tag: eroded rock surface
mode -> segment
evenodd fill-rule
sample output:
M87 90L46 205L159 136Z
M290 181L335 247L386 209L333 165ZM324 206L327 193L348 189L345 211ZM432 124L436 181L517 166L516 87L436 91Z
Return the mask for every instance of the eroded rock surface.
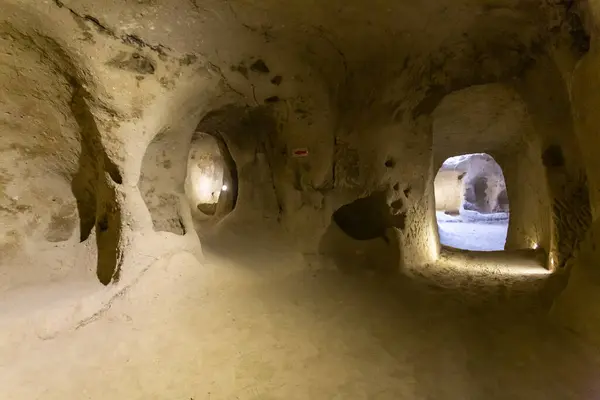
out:
M443 171L455 192L465 192L466 206L487 213L511 209L506 250L535 251L522 269L511 253L482 261L485 283L459 288L448 297L459 303L464 292L482 296L480 287L491 288L505 306L513 293L495 277L496 272L523 280L536 309L536 318L543 319L552 303L552 317L588 341L600 343L597 300L600 287L597 224L600 196L599 130L600 54L597 43L600 6L594 1L469 0L288 2L227 0L119 1L105 0L0 0L0 290L6 311L6 358L23 360L38 349L53 352L38 341L73 336L77 346L96 349L94 336L79 336L105 317L148 316L159 292L180 315L170 315L167 307L155 315L184 321L186 312L218 297L209 285L180 288L182 276L209 281L225 289L229 278L240 291L222 289L217 317L198 316L192 326L175 326L166 336L196 337L189 332L203 329L232 332L251 328L213 322L227 314L229 297L250 304L243 313L249 321L262 315L260 306L245 300L260 292L265 303L278 298L277 280L291 279L281 269L300 268L300 280L311 280L311 260L318 259L319 271L331 259L337 272L387 277L391 282L434 269L454 282L463 267L478 269L478 263L460 255L454 265L441 255L435 208L458 209L456 198L437 199L433 181L444 159L461 154L486 153L498 162L494 167L485 157L475 169ZM190 188L200 179L189 173L190 155L203 134L214 139L226 189L215 204L190 197ZM589 393L573 378L555 392L535 392L534 384L503 397L487 389L502 387L465 380L447 393L391 385L395 398L467 398L481 393L498 398L548 398L548 394ZM223 256L217 263L246 254L246 261L231 261L230 277L206 278L201 243ZM40 389L22 389L23 380L11 380L6 398L73 398L67 384L55 394ZM263 376L237 382L217 398L247 397L254 381L281 383L284 376L266 372ZM369 388L352 386L354 372L345 371L345 398L372 398ZM158 324L147 321L127 330L147 332L139 347L154 348L151 332ZM314 293L324 298L331 286L294 283L282 287ZM435 295L418 293L422 315L434 315ZM360 315L378 315L369 305L387 307L367 295ZM43 376L22 362L12 375ZM112 337L116 352L119 334L102 325L97 337ZM361 339L366 353L379 331L374 328ZM333 387L321 392L305 390L300 398L319 398L318 393L343 393ZM319 325L318 307L309 307L305 321ZM431 284L444 286L436 273L423 274ZM269 280L273 291L260 291L259 279ZM459 305L449 307L451 315L466 316ZM163 266L170 273L144 281ZM116 389L115 395L131 399L132 391ZM466 319L478 329L485 325L480 318ZM217 361L198 370L226 368ZM204 399L209 391L203 386L193 396ZM162 385L158 397L175 398ZM337 305L326 301L328 313L336 314ZM532 285L527 274L544 276ZM411 294L411 282L400 286ZM335 293L342 298L354 289ZM345 368L331 361L328 368ZM303 347L307 359L313 350Z

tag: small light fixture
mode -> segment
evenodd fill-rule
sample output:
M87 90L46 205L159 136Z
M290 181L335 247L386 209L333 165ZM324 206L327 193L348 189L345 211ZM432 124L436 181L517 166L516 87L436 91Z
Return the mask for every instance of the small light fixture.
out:
M539 246L537 242L533 242L531 247L535 250L538 249Z
M224 184L221 189L222 191L226 191L228 190L228 186L225 184Z

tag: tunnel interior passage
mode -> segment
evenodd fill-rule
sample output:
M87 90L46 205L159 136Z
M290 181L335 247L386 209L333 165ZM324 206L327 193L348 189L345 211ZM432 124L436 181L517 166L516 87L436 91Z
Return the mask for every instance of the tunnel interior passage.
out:
M231 212L235 206L237 187L237 180L234 170L231 166L232 160L224 143L220 143L219 139L209 134L196 132L194 135L188 157L185 185L185 193L192 210L192 216L197 223L218 221Z
M509 217L509 204L505 181L501 167L492 157L484 153L477 153L452 157L448 158L437 173L434 183L436 204L436 214L441 244L447 246L464 250L487 251L504 250L507 236Z

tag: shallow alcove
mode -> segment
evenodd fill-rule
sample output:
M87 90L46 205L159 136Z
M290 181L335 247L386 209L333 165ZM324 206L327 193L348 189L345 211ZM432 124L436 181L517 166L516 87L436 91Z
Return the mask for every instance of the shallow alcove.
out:
M96 259L96 245L90 236L96 220L96 202L93 197L97 164L90 158L95 132L89 130L88 122L93 121L82 92L73 78L74 68L69 59L57 49L58 45L48 37L26 37L7 26L0 29L0 71L2 99L0 99L0 193L0 292L19 287L60 282L68 278L79 281L89 279L92 283ZM27 73L18 72L27 64Z
M509 207L507 190L502 169L492 157L483 153L464 155L448 158L437 173L434 183L436 206L436 214L441 244L447 246L465 250L492 251L504 249L507 236L509 217Z
M386 271L390 272L397 271L400 265L400 246L398 230L404 229L405 213L392 213L393 207L387 204L385 191L378 191L368 196L356 200L339 208L333 213L331 223L322 237L319 248L320 253L330 257L340 269L350 270L354 269Z
M188 158L187 171L185 183L185 193L192 210L192 216L196 225L201 227L214 224L231 212L235 207L237 196L237 174L235 170L235 164L222 139L202 132L195 132Z

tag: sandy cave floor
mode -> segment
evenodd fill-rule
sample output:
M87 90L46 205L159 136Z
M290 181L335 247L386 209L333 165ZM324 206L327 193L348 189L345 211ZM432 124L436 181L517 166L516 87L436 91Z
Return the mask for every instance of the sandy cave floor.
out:
M205 262L201 264L186 252L156 263L96 321L78 330L64 332L51 339L30 341L3 351L0 360L0 399L71 399L76 392L81 399L164 399L168 400L233 399L555 399L600 399L600 364L593 349L545 319L545 304L541 297L547 274L479 275L451 267L452 255L445 254L443 268L432 266L417 276L384 276L362 273L343 273L333 264L318 257L294 253L269 236L248 228L247 232L233 234L225 231L204 241Z

